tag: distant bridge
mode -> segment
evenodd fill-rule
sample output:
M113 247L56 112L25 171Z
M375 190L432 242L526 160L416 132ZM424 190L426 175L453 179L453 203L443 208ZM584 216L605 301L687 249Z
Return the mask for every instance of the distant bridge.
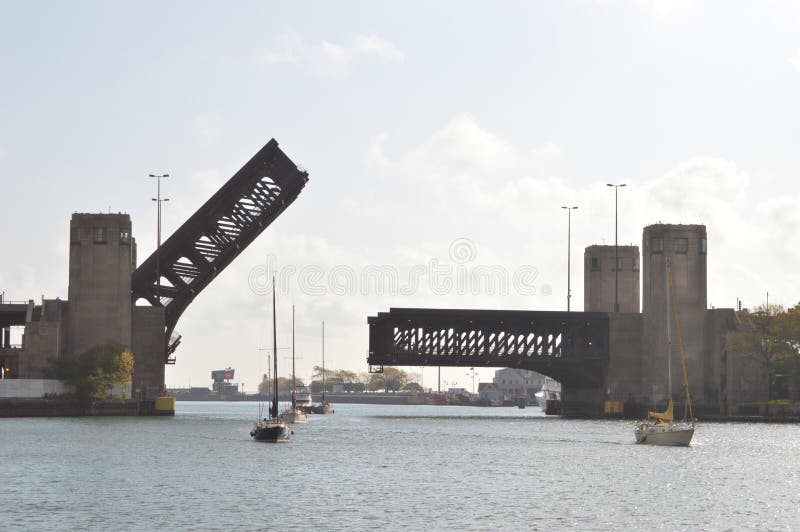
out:
M506 367L532 370L559 380L566 388L602 388L609 359L609 317L607 313L579 312L437 309L393 308L388 312L369 317L369 347L368 364L380 366L433 366Z

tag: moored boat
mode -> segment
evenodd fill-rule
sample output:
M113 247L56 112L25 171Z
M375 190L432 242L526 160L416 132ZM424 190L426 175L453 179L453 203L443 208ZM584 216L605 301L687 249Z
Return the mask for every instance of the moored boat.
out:
M542 386L539 392L535 392L535 397L539 406L543 412L547 413L547 401L560 401L561 389L561 384L551 377L545 376Z
M322 389L321 402L312 406L309 412L316 414L333 414L334 412L333 406L325 399L326 380L325 363L324 334L325 326L324 328L324 320L322 323Z
M296 407L306 413L310 413L314 405L312 399L311 394L307 386L299 386L295 391L295 401Z
M321 403L317 404L312 407L312 413L317 414L333 414L334 412L333 406L328 402L326 401Z
M307 416L306 412L297 406L296 384L295 371L295 308L293 304L292 309L292 381L291 406L281 414L280 418L287 423L293 424L300 423L307 423Z

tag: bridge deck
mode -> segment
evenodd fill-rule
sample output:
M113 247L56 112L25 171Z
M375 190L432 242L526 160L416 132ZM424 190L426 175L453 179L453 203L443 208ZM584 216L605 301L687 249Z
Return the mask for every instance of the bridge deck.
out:
M550 376L562 382L595 385L602 380L602 373L607 364L609 347L609 319L607 313L488 310L393 308L389 312L368 318L370 333L368 363L372 365L513 367L533 370Z
M11 303L0 303L0 328L25 325L28 308L28 302L13 302Z

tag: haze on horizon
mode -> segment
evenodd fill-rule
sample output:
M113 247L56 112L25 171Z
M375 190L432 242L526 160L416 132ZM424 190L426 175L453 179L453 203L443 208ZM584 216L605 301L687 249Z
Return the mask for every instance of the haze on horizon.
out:
M166 375L168 386L208 386L212 370L232 366L247 390L254 390L267 366L262 348L271 344L271 301L263 287L266 271L277 270L286 281L278 296L279 347L291 345L291 304L296 305L298 375L306 378L320 361L320 322L326 322L326 366L366 371L367 317L394 306L566 310L566 215L561 205L579 205L572 217L572 310L582 310L583 248L614 241L614 195L605 183L626 183L619 196L620 244L641 245L641 228L652 223L702 223L708 227L708 304L718 307L755 306L766 301L790 306L800 302L800 248L796 244L800 226L797 143L800 108L800 4L786 2L696 3L679 0L599 0L550 3L404 2L278 4L261 2L209 3L1 2L0 182L4 200L0 213L0 289L11 299L67 298L68 221L72 212L130 212L140 263L154 250L156 239L153 173L171 173L164 185L163 239L168 236L273 136L292 160L308 169L311 180L295 203L194 301L177 325L184 339ZM373 272L396 272L399 285L382 289L363 280ZM470 281L475 271L508 276L508 289ZM466 368L446 368L442 379L470 389ZM431 281L433 263L453 273ZM424 384L435 386L435 369L425 369ZM527 271L522 290L512 280ZM291 366L282 354L281 375Z

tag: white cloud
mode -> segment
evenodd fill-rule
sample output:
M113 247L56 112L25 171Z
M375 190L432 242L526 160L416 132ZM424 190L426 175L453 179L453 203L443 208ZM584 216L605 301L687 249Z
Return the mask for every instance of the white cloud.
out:
M799 72L800 70L800 48L798 48L795 53L793 57L789 60Z
M559 207L566 202L580 205L573 217L573 255L578 258L584 245L614 241L614 194L601 182L579 187L562 175L548 173L542 169L551 159L562 160L562 149L551 143L535 149L531 158L506 140L486 130L469 117L460 117L431 135L429 139L394 160L385 155L385 137L375 138L370 150L371 169L414 180L425 192L415 199L418 209L436 209L427 221L430 227L441 226L440 235L444 241L450 215L467 228L470 220L484 220L487 230L473 229L483 252L497 257L506 265L521 257L537 267L558 292L564 262L560 252L567 226ZM733 306L736 296L753 305L764 291L782 295L787 305L800 300L799 277L791 265L800 262L800 250L787 245L800 230L800 215L794 207L798 199L777 197L756 204L750 197L752 178L732 160L698 155L680 162L660 175L629 180L619 194L620 242L641 245L642 227L655 223L706 224L709 236L709 301L719 306ZM385 214L387 219L400 218L410 205L396 204L397 212ZM530 302L531 306L550 305L554 302L540 299ZM580 279L580 259L573 263L573 273ZM578 302L583 288L572 286Z
M207 144L214 143L219 140L221 134L223 122L222 116L218 112L209 111L195 116L192 121L191 129L195 137L201 142Z
M638 4L649 10L658 18L666 18L679 12L684 11L692 7L692 0L633 0Z
M309 43L303 40L302 36L294 30L289 30L277 36L275 46L268 48L260 48L255 51L257 61L266 65L291 64L308 67L318 74L343 74L358 60L375 60L385 63L399 63L405 60L406 54L392 43L375 35L357 36L349 43L335 43L323 40L317 43Z
M374 57L389 62L402 62L406 59L406 54L392 43L374 35L360 36L356 37L353 47L356 54L370 57Z
M210 170L198 171L193 173L191 176L192 181L201 187L205 192L213 194L225 183L226 180L220 171L215 169Z
M272 48L261 48L257 50L257 55L260 60L269 64L276 64L285 63L292 64L300 62L303 55L305 53L306 47L299 35L293 31L287 31L277 36L276 41L276 45Z

